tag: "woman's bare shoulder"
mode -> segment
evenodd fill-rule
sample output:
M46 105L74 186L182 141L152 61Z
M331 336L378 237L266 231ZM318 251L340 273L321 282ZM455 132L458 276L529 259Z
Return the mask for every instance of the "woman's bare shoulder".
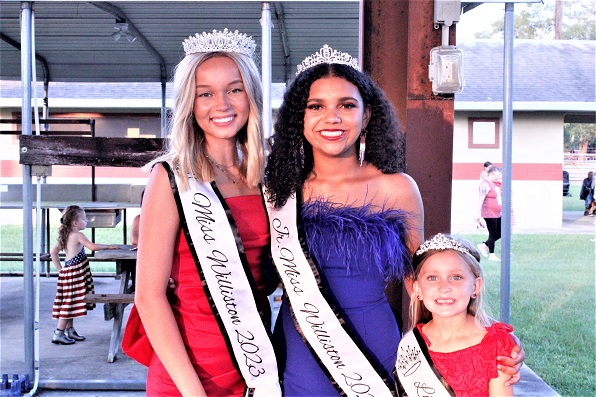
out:
M418 186L412 177L404 173L395 173L393 174L382 174L379 178L380 181L379 186L379 192L382 196L389 197L393 197L400 200L409 199L417 200L420 196Z

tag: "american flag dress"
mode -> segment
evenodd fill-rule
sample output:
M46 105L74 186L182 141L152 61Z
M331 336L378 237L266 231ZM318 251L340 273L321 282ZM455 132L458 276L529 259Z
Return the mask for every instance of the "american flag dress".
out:
M94 286L88 258L83 247L79 253L71 259L65 262L65 266L60 269L57 284L57 293L53 305L52 318L57 319L69 319L86 315L88 310L95 308L95 303L84 303L85 294L94 294Z

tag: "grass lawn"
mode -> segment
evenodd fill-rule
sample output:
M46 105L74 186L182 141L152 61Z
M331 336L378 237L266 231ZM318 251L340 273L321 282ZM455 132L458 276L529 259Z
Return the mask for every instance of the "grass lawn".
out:
M572 195L570 196L563 196L563 210L570 211L584 211L585 207L584 201L579 199L580 195L581 183L577 184L571 184L569 191Z
M22 229L20 225L0 225L0 252L8 253L23 252ZM114 228L97 228L95 232L95 242L103 244L123 244L123 227L120 225ZM107 262L92 262L90 264L92 272L116 272L115 263ZM0 272L22 272L22 262L0 261ZM55 243L55 241L58 225L53 225L51 229L52 234L50 238L51 249ZM35 247L36 241L36 231L34 226L33 231L33 244ZM91 239L91 230L84 230L87 237ZM50 264L51 271L57 271L51 263ZM130 225L127 225L127 231L130 232ZM33 257L35 262L36 257L36 253Z
M526 363L533 370L548 384L563 396L596 396L595 365L596 361L595 302L595 245L590 240L592 235L570 235L513 234L511 244L511 252L510 323L514 326L516 335L520 338L527 356ZM493 316L498 319L500 296L500 264L483 259L481 263L485 273L486 289ZM483 239L478 235L463 235L476 244Z
M522 341L527 357L525 363L562 396L596 396L596 385L595 366L596 361L595 306L595 244L589 240L594 236L583 234L563 234L559 235L535 234L514 234L512 238L511 289L510 323L515 327L515 333ZM485 270L488 300L494 317L498 319L499 311L500 265L483 259L481 264ZM20 252L22 248L22 232L20 226L0 226L0 251L5 252ZM122 226L111 229L96 229L96 242L113 244L122 243ZM92 272L115 271L115 264L92 262ZM22 263L0 262L0 271L22 271ZM580 204L578 186L571 197L564 197L564 202L570 198L569 205ZM461 236L476 243L480 242L484 236L476 234ZM499 247L496 254L500 256Z

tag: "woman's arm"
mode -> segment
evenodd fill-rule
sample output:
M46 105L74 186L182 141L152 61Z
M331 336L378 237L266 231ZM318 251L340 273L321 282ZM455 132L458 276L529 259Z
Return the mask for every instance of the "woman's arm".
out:
M498 365L497 366L498 371L501 372L510 377L509 381L507 381L507 385L512 385L516 383L520 380L519 372L524 361L526 357L525 352L521 346L521 341L513 334L511 334L516 344L512 349L510 357L504 356L497 356Z
M205 396L205 392L188 355L172 310L166 295L166 291L172 268L175 247L180 228L180 220L167 173L162 165L157 164L151 172L145 192L142 208L142 216L140 226L136 273L136 287L135 302L148 336L156 353L183 396Z
M417 185L413 178L406 174L401 173L399 174L389 174L384 175L387 180L390 180L389 184L383 183L384 189L385 197L394 197L389 201L391 209L399 209L405 211L412 216L407 219L408 235L408 247L412 255L417 250L424 240L424 214L423 205L419 190Z
M479 192L477 206L475 219L481 227L485 227L486 226L481 214L482 212L482 206L485 199L490 189L489 184L485 181L484 181L480 184L479 188Z
M405 211L412 216L407 219L408 237L408 249L412 255L424 241L424 213L422 199L416 182L408 174L385 174L384 179L389 183L383 183L383 193L386 193L385 197L394 197L390 200L391 208ZM407 292L411 297L413 280L409 276L404 282Z

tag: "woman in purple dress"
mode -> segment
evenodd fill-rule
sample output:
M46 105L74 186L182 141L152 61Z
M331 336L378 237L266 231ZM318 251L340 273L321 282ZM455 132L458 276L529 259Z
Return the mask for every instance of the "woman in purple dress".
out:
M385 293L389 286L405 280L406 287L411 287L411 255L423 240L423 207L417 184L405 172L404 137L392 106L378 86L360 70L355 58L326 46L299 65L297 76L286 92L276 120L271 151L265 173L273 257L284 286L284 299L275 332L281 341L278 358L283 374L284 396L316 396L361 395L390 396L395 386L393 375L401 332Z
M266 183L270 199L276 208L283 208L293 193L297 195L301 214L298 218L306 240L306 256L314 261L320 289L327 303L344 324L342 329L329 330L315 327L315 342L304 343L305 333L312 329L314 318L306 318L304 324L292 320L302 312L290 296L294 288L287 285L276 332L283 330L285 345L284 396L338 396L338 390L351 391L355 384L340 373L333 374L339 361L350 365L350 356L355 363L361 353L384 385L392 385L391 375L395 362L400 330L384 292L389 281L400 281L411 273L410 254L423 241L423 210L419 191L413 179L405 174L404 138L393 109L382 92L369 77L359 71L355 60L326 46L314 58L329 60L302 70L286 93L276 121L272 150L266 170ZM343 331L355 342L350 351L341 352ZM321 355L312 354L310 349L321 347L326 351ZM359 381L356 390L370 386L367 382ZM321 317L320 323L331 324L331 319ZM273 244L276 237L272 230Z

